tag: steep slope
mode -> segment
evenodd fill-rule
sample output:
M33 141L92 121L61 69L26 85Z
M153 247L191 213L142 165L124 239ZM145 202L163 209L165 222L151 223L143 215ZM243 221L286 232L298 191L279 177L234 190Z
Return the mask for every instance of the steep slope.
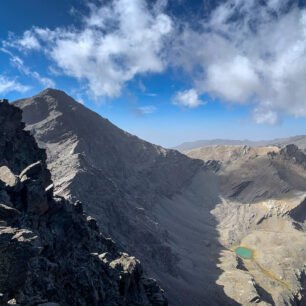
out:
M100 233L95 219L84 215L81 202L70 203L62 197L54 196L49 172L46 168L46 155L44 150L39 149L33 137L23 130L24 125L21 121L21 111L4 100L0 102L0 145L1 149L0 164L0 305L63 305L167 305L163 292L152 279L144 278L141 265L138 260L118 251L116 245Z
M23 109L26 124L41 146L47 149L49 167L53 177L59 181L54 190L69 199L83 199L85 210L95 217L105 232L117 241L121 247L140 258L146 271L160 281L167 294L171 305L233 305L239 304L280 305L303 305L305 301L305 224L296 218L306 194L304 153L294 146L283 148L216 147L207 151L205 156L195 156L203 160L189 158L173 150L166 150L141 140L119 129L103 118L79 104L62 92L49 89L34 97L14 102ZM245 260L235 255L235 247L246 245L253 249L255 254L251 260Z
M212 159L218 159L219 167L216 173L222 201L212 212L218 221L218 229L220 236L220 243L229 250L222 252L220 267L224 272L217 282L224 286L226 294L242 304L257 303L264 301L271 305L305 305L306 239L305 214L306 184L306 155L294 145L288 145L280 149L275 147L267 147L253 148L245 146L223 146L205 147L185 152L190 156L199 158L205 161ZM244 259L237 257L233 251L239 246L246 247L253 251L253 259Z
M83 202L85 211L96 218L104 232L117 242L121 248L139 257L147 272L157 278L161 283L173 305L200 305L209 300L210 305L218 305L224 303L231 305L232 301L225 296L221 286L215 285L220 272L216 265L220 247L215 221L209 212L219 200L214 188L213 175L204 169L204 163L199 160L193 160L173 150L167 150L144 141L119 129L105 119L76 102L62 91L48 89L29 99L18 100L14 104L23 109L23 119L41 147L46 148L48 157L48 165L55 183L55 193L73 201L79 199ZM206 184L207 188L199 188L199 182Z
M286 138L282 138L270 140L259 141L241 140L220 139L202 140L194 141L182 143L182 144L175 147L173 148L182 152L208 146L215 146L219 145L224 146L248 146L252 147L275 146L281 147L290 144L294 144L304 151L306 150L306 135L300 135Z

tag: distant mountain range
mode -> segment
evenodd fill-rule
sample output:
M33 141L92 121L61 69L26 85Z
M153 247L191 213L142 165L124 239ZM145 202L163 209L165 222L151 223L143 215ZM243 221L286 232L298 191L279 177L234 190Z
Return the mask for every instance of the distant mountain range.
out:
M222 139L200 140L189 142L185 142L173 148L181 152L207 146L220 145L227 145L231 146L236 145L246 145L251 147L266 146L279 146L281 147L290 144L294 144L303 150L306 150L306 135L300 135L286 138L282 138L271 140L254 141L248 140L238 140Z

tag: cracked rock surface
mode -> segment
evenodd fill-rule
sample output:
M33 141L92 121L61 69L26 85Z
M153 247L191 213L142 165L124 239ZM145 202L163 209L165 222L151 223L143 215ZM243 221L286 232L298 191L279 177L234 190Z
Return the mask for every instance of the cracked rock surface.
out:
M137 259L119 251L112 240L102 235L94 219L85 215L82 204L78 202L72 203L59 196L54 196L49 171L46 167L46 155L44 150L39 149L33 137L27 132L23 130L24 125L21 121L21 111L5 101L0 101L0 268L0 305L47 305L51 306L78 305L168 305L162 290L158 285L155 280L144 277L141 265Z

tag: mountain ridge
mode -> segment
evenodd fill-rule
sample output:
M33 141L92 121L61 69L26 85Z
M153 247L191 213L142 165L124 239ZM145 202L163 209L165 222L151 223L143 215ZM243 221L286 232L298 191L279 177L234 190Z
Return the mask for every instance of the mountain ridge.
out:
M193 303L197 305L204 299L211 299L212 306L226 300L230 306L232 302L224 294L221 287L214 283L219 272L216 267L203 265L200 270L193 268L188 261L194 261L199 256L186 253L182 236L178 237L174 230L169 227L169 218L175 222L180 222L189 238L195 244L194 234L190 227L189 221L182 220L175 206L168 219L164 219L175 195L181 193L186 187L191 186L195 176L206 165L202 161L189 158L175 150L167 150L159 146L153 145L121 130L102 117L78 103L61 91L48 89L33 97L12 102L23 110L23 119L26 123L26 127L36 139L40 146L46 149L48 157L48 165L55 182L55 193L73 201L77 199L82 201L86 212L96 218L103 232L116 241L119 247L139 257L147 273L160 281L166 292L170 305L185 305L191 302L189 296L193 296ZM210 240L215 241L217 236L213 225L199 225L202 233L208 232L212 236ZM205 279L210 279L211 290L203 292L201 285ZM212 270L206 276L203 271L207 268ZM207 248L201 245L202 253ZM185 258L192 256L187 262ZM199 282L192 283L197 278ZM198 215L195 209L193 214ZM199 204L194 201L194 206Z
M100 231L95 219L84 214L82 203L78 201L73 203L61 197L54 195L50 174L46 167L46 155L44 150L38 147L33 136L23 129L25 125L21 121L21 110L2 99L0 103L0 228L0 305L51 305L55 306L82 305L143 305L166 306L167 302L161 289L154 280L144 277L142 267L137 259L119 251L113 241L105 237Z
M55 193L70 199L84 199L84 210L97 219L103 231L117 242L119 247L140 258L146 272L160 282L168 297L170 305L235 305L239 304L278 305L292 304L297 299L304 301L303 276L306 268L300 264L304 256L306 222L292 219L299 210L306 196L306 175L304 163L305 154L294 145L278 148L223 147L213 148L194 159L173 150L168 150L144 141L121 130L59 91L49 90L30 98L15 102L24 111L23 116L26 125L41 146L47 149L48 166L56 180ZM240 262L233 250L241 244L249 246L258 253L257 261L263 269L269 263L274 274L283 278L282 282L274 282L252 262ZM294 289L294 293L282 287L283 281ZM290 265L286 266L286 254L290 254ZM270 254L266 259L264 254ZM61 108L58 104L66 106Z
M186 142L172 148L181 152L199 148L201 147L217 145L226 145L230 146L234 145L241 146L246 145L251 147L264 146L284 146L288 144L293 144L297 145L300 149L306 150L306 135L298 135L285 138L278 138L270 140L264 140L254 141L246 139L244 140L219 139L201 140Z

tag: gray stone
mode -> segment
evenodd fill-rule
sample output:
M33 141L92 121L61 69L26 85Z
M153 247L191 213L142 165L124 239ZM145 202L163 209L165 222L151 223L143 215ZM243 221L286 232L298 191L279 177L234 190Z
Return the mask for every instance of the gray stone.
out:
M19 182L18 178L14 175L8 167L4 166L0 167L0 180L6 184L7 186L11 187L15 187Z

